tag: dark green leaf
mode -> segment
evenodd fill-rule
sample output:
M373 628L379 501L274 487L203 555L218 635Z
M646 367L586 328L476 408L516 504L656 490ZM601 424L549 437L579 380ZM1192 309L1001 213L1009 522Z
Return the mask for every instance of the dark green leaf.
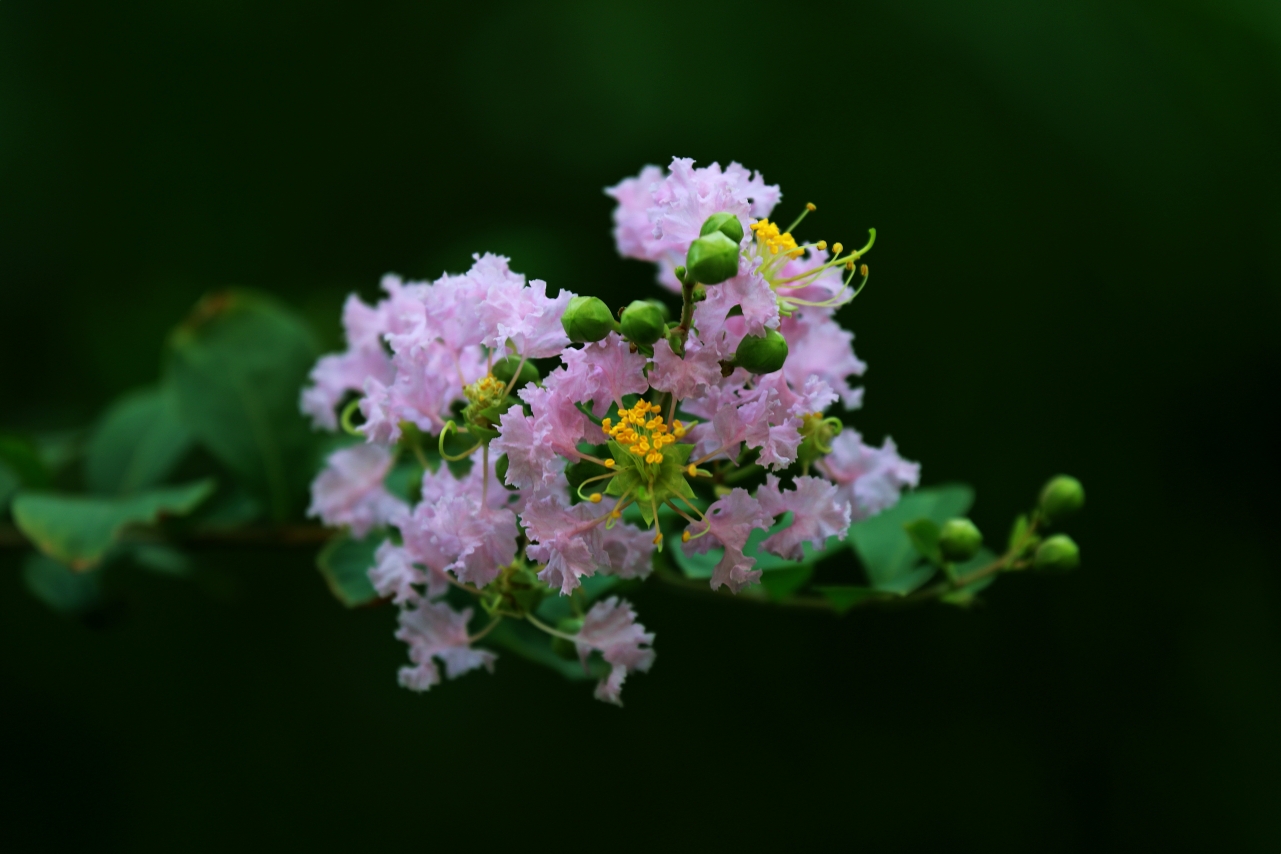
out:
M505 619L487 635L482 643L486 645L497 645L521 657L554 670L569 679L577 681L602 678L609 670L609 666L597 657L590 658L586 669L578 660L567 660L556 653L551 646L551 636L537 629L524 620Z
M51 475L34 444L24 439L13 436L0 436L0 462L21 485L28 489L42 489L51 486Z
M85 462L85 482L90 491L105 494L124 494L157 485L167 477L192 445L193 437L179 418L175 397L166 385L135 391L116 401L108 410L88 441Z
M939 546L940 526L928 518L922 518L905 524L903 528L916 551L927 560L937 566L943 564L943 557Z
M925 517L940 525L949 518L965 516L973 501L973 489L964 485L952 485L918 490L902 497L898 504L876 516L853 525L849 533L850 540L864 566L872 587L879 590L901 594L909 593L928 581L935 571L931 565L919 566L920 557L902 525Z
M361 540L355 540L345 533L332 540L322 549L317 558L318 568L335 597L345 606L351 608L367 604L379 598L368 577L367 572L375 563L374 555L378 547L386 538L384 533L373 532Z
M814 569L812 565L802 563L788 567L771 569L762 573L761 584L769 596L776 601L786 599L805 585L813 575Z
M884 597L885 593L866 587L846 585L842 586L819 586L814 588L831 603L837 614L843 614L857 605L867 600L879 597Z
M12 498L22 486L21 479L4 461L0 459L0 515L6 511Z
M1013 550L1016 545L1021 541L1026 534L1029 524L1029 517L1025 514L1020 514L1014 522L1010 533L1007 546L1007 550Z
M23 577L26 586L31 594L54 610L66 614L78 614L91 610L102 602L101 573L77 573L59 561L38 553L29 553L24 560Z
M129 526L155 523L161 516L181 516L189 513L214 491L214 483L211 479L178 486L155 489L133 495L112 498L23 491L13 500L13 515L18 528L45 553L75 569L87 569L100 561L107 550Z
M180 551L167 545L150 543L138 543L129 548L129 556L138 566L159 574L181 577L189 576L192 571L191 561L187 555Z
M235 291L209 296L198 305L188 320L171 335L168 346L167 379L176 397L182 420L201 443L248 487L263 499L272 517L281 522L303 507L312 473L315 440L298 409L298 394L318 354L309 329L293 314L266 297Z

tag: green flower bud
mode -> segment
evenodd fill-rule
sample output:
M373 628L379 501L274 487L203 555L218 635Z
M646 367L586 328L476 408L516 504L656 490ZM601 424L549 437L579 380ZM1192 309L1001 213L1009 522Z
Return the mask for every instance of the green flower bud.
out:
M768 329L764 337L748 336L742 339L736 351L735 362L753 374L766 374L781 370L788 354L788 345L783 336L775 330Z
M552 650L561 657L568 660L578 660L577 645L563 638L553 636L551 643ZM556 626L557 630L566 634L576 635L581 630L584 620L564 617Z
M1056 521L1074 514L1084 506L1084 492L1082 484L1075 478L1061 474L1048 481L1042 491L1039 504L1042 513L1049 521Z
M697 282L708 285L721 283L738 274L739 244L718 231L695 239L687 255L687 273Z
M520 377L513 388L520 388L531 382L538 382L541 378L538 369L528 360L523 361L517 356L508 356L494 363L492 370L493 375L498 379L506 383L510 383L517 367L520 366Z
M1048 538L1037 548L1034 559L1034 567L1038 569L1055 570L1069 570L1078 566L1080 561L1079 547L1068 535L1058 534Z
M639 345L650 346L666 333L665 320L661 311L650 301L636 300L629 304L622 313L621 326L623 334L631 341Z
M744 234L742 225L738 217L733 214L723 212L711 216L703 224L700 231L700 236L705 236L714 232L720 232L737 244L741 243Z
M944 523L940 530L939 539L939 546L945 558L951 561L961 562L968 560L976 555L982 544L983 538L981 533L970 519L954 518Z
M603 340L615 327L615 321L609 309L603 301L596 297L576 296L569 303L562 317L562 325L571 341L582 343Z

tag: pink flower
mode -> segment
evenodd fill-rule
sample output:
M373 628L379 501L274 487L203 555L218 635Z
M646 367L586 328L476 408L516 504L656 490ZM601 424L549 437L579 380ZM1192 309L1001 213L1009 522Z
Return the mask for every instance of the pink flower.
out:
M577 649L585 667L590 650L597 649L611 666L611 672L607 678L598 683L595 693L595 698L621 706L621 687L629 671L647 672L654 662L656 654L648 645L653 643L654 635L644 631L644 626L636 622L636 615L628 602L611 597L597 603L588 611L577 637Z
M434 598L444 592L448 585L442 574L434 572L430 584L428 577L412 563L412 558L406 550L387 540L381 544L375 554L375 563L366 573L378 596L392 598L396 605L401 605L418 601L421 597L416 585L428 584L428 597Z
M874 515L894 505L899 499L902 489L915 486L919 483L920 465L900 458L893 440L887 437L881 449L863 444L860 434L846 427L832 442L832 452L817 462L816 467L825 475L839 485L839 497L851 503L853 520L857 521Z
M526 285L523 276L511 272L506 257L487 255L478 258L469 275L479 286L476 293L480 303L468 309L481 318L486 332L483 344L501 351L509 342L518 355L528 358L544 358L557 355L570 343L561 323L561 318L568 303L575 295L562 289L555 299L546 296L546 282L535 280Z
M625 179L618 184L605 190L606 194L614 198L619 203L613 212L615 241L621 256L648 260L647 247L653 240L654 227L650 220L648 211L653 202L653 191L656 185L664 179L662 167L647 165L637 177Z
M795 477L795 489L790 491L780 490L778 477L768 474L766 484L757 489L757 497L765 511L772 516L779 516L787 512L794 514L790 525L762 542L761 548L788 560L799 561L804 559L803 543L807 541L816 549L821 549L829 537L835 536L843 540L850 524L851 510L849 502L840 498L838 486L818 478L806 476Z
M508 459L507 484L523 489L547 489L558 480L566 462L580 459L576 444L588 436L592 423L574 404L573 399L549 377L546 387L525 386L518 395L531 406L532 416L525 415L522 408L514 406L502 415L499 426L500 436L491 442L491 451L496 455L506 454Z
M531 560L546 564L538 577L550 586L560 588L562 595L568 595L579 585L581 577L591 577L597 568L609 564L609 557L602 549L601 523L604 517L593 509L596 505L584 504L566 506L557 495L531 497L521 515L521 521L531 542L525 550Z
M347 393L362 391L366 377L373 377L384 383L392 382L393 370L390 360L382 347L382 336L385 331L386 315L380 307L370 307L352 293L344 304L343 322L348 348L344 353L327 355L320 359L309 375L310 385L303 390L300 405L302 412L310 416L315 426L330 430L337 430L338 424L336 409Z
M326 525L335 526L348 525L354 537L363 537L372 528L387 524L408 512L407 504L390 494L382 483L391 466L392 460L389 450L376 445L360 445L342 449L330 455L326 467L312 483L312 501L308 511L309 516L318 516Z
M402 668L399 673L399 681L402 686L417 691L426 691L441 680L434 658L444 663L447 677L451 679L482 665L492 672L495 655L489 651L472 649L469 644L467 626L472 614L471 608L459 613L443 603L420 602L415 608L402 610L398 616L400 627L395 637L408 644L410 661L416 666Z
M483 587L496 578L502 567L511 563L516 556L518 531L515 514L505 506L511 494L497 486L490 472L490 488L484 489L479 466L474 466L472 475L461 481L454 481L443 468L444 474L425 473L422 499L407 521L400 526L406 547L415 562L439 572L453 572L459 580ZM482 495L488 491L489 503L482 504Z
M652 533L625 523L619 523L609 529L601 531L601 549L613 574L624 579L647 577L652 569L652 556L655 548Z
M752 569L756 561L742 552L753 528L769 529L773 520L758 501L741 488L737 488L710 505L705 515L711 532L686 544L684 548L691 553L701 553L718 545L724 546L724 555L713 572L711 583L712 590L726 584L735 593L760 579L761 571Z
M625 394L641 394L649 388L644 372L647 362L643 355L631 352L630 345L616 333L612 332L600 341L586 344L580 349L568 348L560 355L565 364L563 373L556 371L549 377L546 384L557 389L576 402L592 402L593 413L599 418L607 412L611 404L620 403Z
M718 352L726 359L738 345L744 335L762 336L766 329L777 329L780 323L780 315L776 296L766 280L753 270L746 269L747 259L740 259L740 274L720 284L706 286L706 299L695 306L694 323L702 340L714 343ZM737 306L743 314L730 318L729 312ZM760 263L758 258L752 264Z
M715 351L702 346L692 337L688 343L683 357L676 355L666 339L660 339L654 346L654 363L649 375L649 383L652 388L672 393L677 400L683 400L697 393L706 392L710 386L719 382L722 378L719 360Z
M852 348L853 333L841 328L828 314L807 309L784 320L779 328L789 346L789 354L782 370L793 388L801 388L812 375L824 380L839 396L847 409L859 408L862 401L862 389L852 389L847 380L850 375L861 376L868 366L856 357Z

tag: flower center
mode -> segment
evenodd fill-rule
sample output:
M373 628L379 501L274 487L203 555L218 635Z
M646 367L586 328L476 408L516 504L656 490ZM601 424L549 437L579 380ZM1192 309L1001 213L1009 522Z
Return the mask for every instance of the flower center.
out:
M663 448L674 443L685 434L685 429L679 420L674 420L670 429L660 412L660 407L653 403L642 400L629 409L619 408L617 425L608 417L602 420L602 431L631 454L650 465L658 465L664 461ZM617 465L626 465L634 461L628 459L614 460Z

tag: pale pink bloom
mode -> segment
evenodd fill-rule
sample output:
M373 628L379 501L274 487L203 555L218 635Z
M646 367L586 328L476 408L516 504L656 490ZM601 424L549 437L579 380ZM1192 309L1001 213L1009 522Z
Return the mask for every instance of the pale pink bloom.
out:
M547 380L547 385L555 388L576 402L591 402L593 411L598 418L604 415L612 404L621 402L624 395L642 393L649 388L644 372L648 360L642 354L631 352L629 344L616 333L612 332L601 341L585 344L581 349L567 348L561 355L564 365L564 373L554 372Z
M610 676L598 683L595 694L597 699L621 705L621 690L623 682L630 671L647 672L654 662L656 654L650 646L654 639L654 634L645 632L644 626L636 622L636 615L628 602L611 597L595 604L588 612L577 636L577 649L585 667L590 650L596 649L611 666Z
M695 306L694 323L702 340L716 342L717 351L724 355L736 348L744 335L764 336L766 329L778 329L780 322L780 312L774 292L759 273L746 267L746 260L740 260L740 275L719 284L705 286L706 298ZM729 317L729 312L735 307L740 307L742 314Z
M530 405L533 415L526 416L521 407L514 406L501 416L499 427L500 436L491 442L491 451L495 456L505 454L508 458L507 483L518 488L547 488L557 481L567 462L581 458L576 445L588 436L593 424L574 404L574 399L552 380L562 369L557 368L542 389L529 384L517 394Z
M810 375L797 392L789 385L784 370L759 377L756 384L758 389L772 389L788 414L799 418L816 413L822 413L839 398L826 382L816 375Z
M864 444L857 432L847 427L832 442L832 451L817 462L816 467L839 486L839 497L851 503L853 520L857 521L874 515L894 505L898 500L903 489L916 486L919 482L920 464L901 459L892 439L887 437L882 447L878 449Z
M629 524L619 522L609 529L601 530L601 547L612 574L624 579L648 577L652 569L652 557L655 548L652 531L639 529ZM604 572L607 567L600 567Z
M387 524L409 511L407 505L386 490L383 481L392 464L392 457L388 449L375 445L359 445L339 450L330 455L325 468L312 483L312 500L307 515L320 518L326 525L335 526L347 525L356 538L363 537L372 528Z
M851 375L860 376L866 371L867 365L856 357L852 348L853 334L839 326L828 314L807 308L784 320L778 329L789 345L789 353L783 368L784 374L793 388L800 388L813 375L825 381L840 397L848 410L861 406L863 390L851 388L847 380Z
M701 553L717 546L724 547L724 554L714 571L710 582L713 590L725 584L735 593L760 579L761 571L752 569L756 561L742 553L753 528L769 529L773 522L772 516L764 509L759 501L742 488L734 488L730 493L711 504L705 514L710 531L697 539L693 539L681 547L692 553Z
M486 491L481 479L480 466L476 465L464 480L454 480L442 466L442 473L424 473L424 497L401 528L405 546L416 562L436 571L453 573L461 581L484 587L498 575L502 567L511 563L517 552L518 528L515 513L505 505L512 495L500 487L490 472L490 485ZM482 505L482 496L488 492L488 502Z
M613 213L614 227L614 236L619 253L623 256L648 260L648 245L653 242L654 227L649 217L649 209L653 203L653 191L657 184L664 179L663 168L647 164L637 177L625 179L618 184L605 190L606 194L614 198L618 204Z
M772 474L767 476L766 484L758 488L756 495L765 511L772 516L779 516L787 512L793 513L790 525L762 541L761 548L788 560L799 561L804 559L803 543L808 541L816 549L821 549L829 537L845 538L851 519L851 508L849 502L840 498L837 485L816 477L802 476L795 478L795 489L788 491L779 489L779 479Z
M398 618L400 627L395 637L409 645L409 658L415 666L402 668L399 672L399 681L402 686L416 691L425 691L441 681L435 658L444 664L447 677L452 679L470 670L483 666L492 672L495 655L489 651L472 649L469 644L467 626L472 614L471 608L457 613L445 603L433 603L422 601L415 608L402 610Z
M676 355L666 339L660 339L654 346L654 362L649 374L649 383L652 388L672 393L677 400L683 400L696 394L704 392L722 379L719 359L715 351L704 347L691 337L687 344L684 357Z
M387 540L381 544L375 554L375 563L366 573L378 596L392 598L396 605L402 605L416 601L422 597L416 586L427 585L429 599L438 596L449 586L442 573L432 571L431 578L412 563L412 558L407 550Z
M557 355L570 343L561 323L561 316L574 293L561 290L556 298L549 298L546 293L546 282L532 279L526 286L524 276L510 272L507 257L488 255L478 258L468 275L480 285L476 293L480 304L468 306L466 311L481 318L485 331L484 344L501 352L509 343L518 355L529 358L544 358Z
M531 497L520 516L530 542L525 551L529 559L546 565L538 577L553 588L559 587L563 595L569 595L580 583L580 578L592 576L597 569L609 564L609 557L602 548L602 515L592 504L582 503L567 507L556 494Z
M344 304L342 321L348 348L345 352L323 356L309 374L310 385L304 388L301 397L301 411L310 417L316 427L332 430L338 429L337 407L348 393L362 391L366 377L374 377L384 383L391 382L394 371L389 357L383 348L382 336L386 330L386 315L381 306L372 308L352 293Z

